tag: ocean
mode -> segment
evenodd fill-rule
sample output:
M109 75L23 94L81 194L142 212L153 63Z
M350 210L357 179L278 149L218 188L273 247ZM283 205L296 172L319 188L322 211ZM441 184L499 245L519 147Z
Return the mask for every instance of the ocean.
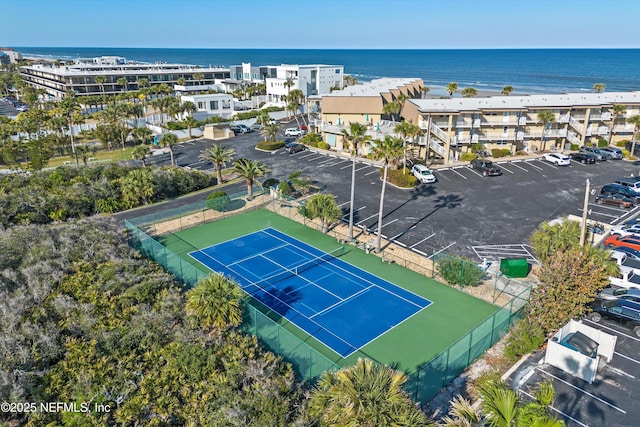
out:
M201 65L216 65L229 66L249 62L255 65L304 64L320 64L343 65L345 73L363 82L382 77L422 78L426 85L432 89L432 94L442 90L450 82L457 82L460 89L471 86L480 91L499 91L506 85L514 86L514 93L541 93L592 92L594 83L605 83L607 92L640 90L640 49L502 49L480 50L406 50L268 49L194 49L126 48L27 47L14 47L26 56L67 59L86 58L101 56L120 56L140 62L161 62Z

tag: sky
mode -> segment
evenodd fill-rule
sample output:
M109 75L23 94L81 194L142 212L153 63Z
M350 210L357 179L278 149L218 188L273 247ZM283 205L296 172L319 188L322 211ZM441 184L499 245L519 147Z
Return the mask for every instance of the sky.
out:
M640 48L640 0L334 0L44 0L0 0L0 47L100 47L161 48L223 48L394 49L564 48Z

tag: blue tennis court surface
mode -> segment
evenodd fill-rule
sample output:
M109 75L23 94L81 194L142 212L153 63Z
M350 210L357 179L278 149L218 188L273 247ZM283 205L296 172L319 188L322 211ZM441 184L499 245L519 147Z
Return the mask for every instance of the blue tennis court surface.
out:
M269 228L190 253L192 257L214 271L236 280L243 290L323 343L340 355L346 357L431 304L428 300L337 258L341 249L336 252L326 253L277 230Z

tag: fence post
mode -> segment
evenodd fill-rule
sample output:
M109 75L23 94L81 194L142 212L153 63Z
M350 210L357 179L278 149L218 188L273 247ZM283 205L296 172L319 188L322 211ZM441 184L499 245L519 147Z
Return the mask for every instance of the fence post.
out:
M490 341L492 346L496 343L494 342L495 324L495 320L496 316L495 312L492 316L492 320L491 335L491 339Z

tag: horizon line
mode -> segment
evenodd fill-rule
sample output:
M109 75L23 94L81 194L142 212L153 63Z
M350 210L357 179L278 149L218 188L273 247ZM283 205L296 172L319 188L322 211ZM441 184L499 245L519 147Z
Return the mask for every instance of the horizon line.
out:
M474 47L457 47L445 48L447 47L431 48L396 48L392 47L370 48L362 48L358 47L344 48L315 47L313 48L291 47L188 47L141 47L119 46L14 46L13 49L26 48L66 48L89 49L165 49L188 50L206 49L209 50L339 50L395 50L402 51L425 50L565 50L569 49L574 50L640 50L640 47L484 47L480 48Z

